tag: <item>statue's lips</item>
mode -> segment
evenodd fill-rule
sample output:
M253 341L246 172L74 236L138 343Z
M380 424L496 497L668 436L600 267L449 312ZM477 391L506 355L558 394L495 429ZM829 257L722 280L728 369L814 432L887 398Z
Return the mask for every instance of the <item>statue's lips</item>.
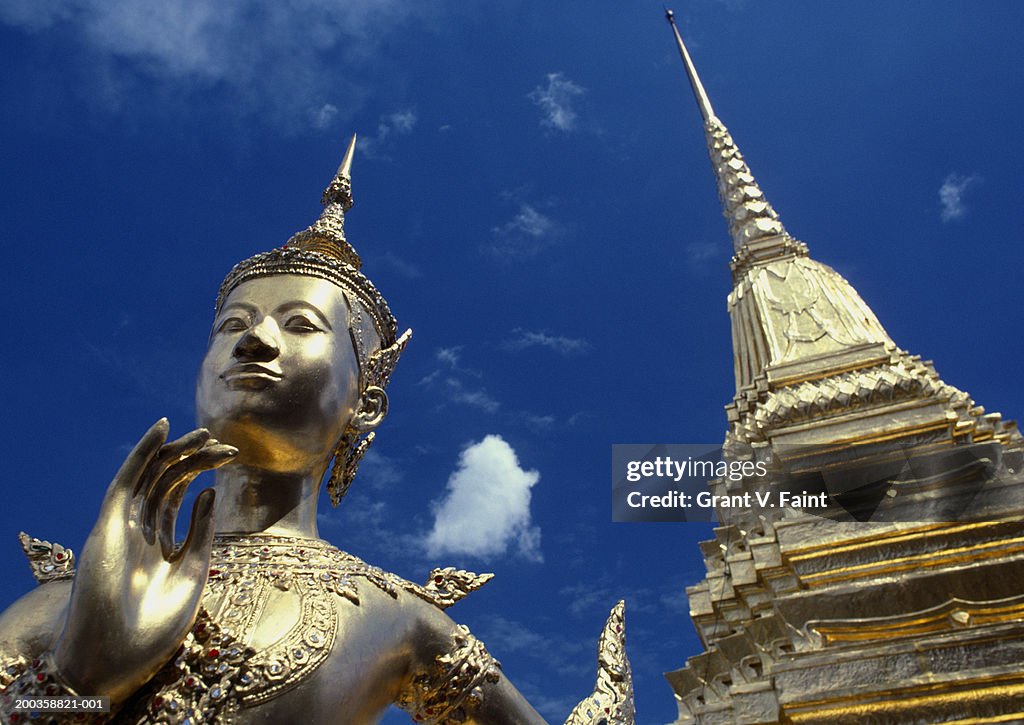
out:
M230 387L263 387L282 379L283 374L276 370L256 363L247 363L233 366L220 376Z

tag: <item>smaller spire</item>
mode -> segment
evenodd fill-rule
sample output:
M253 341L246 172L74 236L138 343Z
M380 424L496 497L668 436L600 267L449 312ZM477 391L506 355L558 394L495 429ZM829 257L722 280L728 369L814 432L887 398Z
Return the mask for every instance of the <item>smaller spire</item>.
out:
M674 17L674 12L666 7L665 12L666 18L673 30L680 55L682 59L699 108L705 121L709 121L715 117L714 111L678 29Z
M324 208L317 220L305 230L296 233L288 241L286 246L315 252L340 259L359 270L362 261L355 250L346 240L344 230L344 215L353 205L351 186L351 166L356 146L356 136L354 133L343 159L334 177L323 193L321 201Z

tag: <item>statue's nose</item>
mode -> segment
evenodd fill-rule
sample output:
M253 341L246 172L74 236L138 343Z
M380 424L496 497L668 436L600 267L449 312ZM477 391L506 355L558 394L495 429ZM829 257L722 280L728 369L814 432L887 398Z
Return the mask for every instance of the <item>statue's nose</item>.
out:
M257 326L250 329L238 342L233 351L233 357L242 362L268 362L276 358L280 351L269 332L261 326Z

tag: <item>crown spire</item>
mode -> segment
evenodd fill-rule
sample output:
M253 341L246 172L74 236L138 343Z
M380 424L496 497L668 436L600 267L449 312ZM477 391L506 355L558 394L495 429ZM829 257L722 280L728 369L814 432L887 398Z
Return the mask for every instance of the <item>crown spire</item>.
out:
M704 119L707 147L718 183L719 197L723 206L723 214L727 217L735 253L740 254L749 243L774 239L788 240L789 236L779 220L778 215L764 196L728 131L716 115L675 22L673 10L666 9L666 19L672 27L677 45L699 108Z
M344 261L357 269L361 268L361 260L358 254L345 238L344 227L344 215L353 205L351 186L351 167L356 145L356 135L353 134L343 159L334 177L323 193L321 201L324 208L317 220L307 228L293 235L288 241L286 246L317 252Z

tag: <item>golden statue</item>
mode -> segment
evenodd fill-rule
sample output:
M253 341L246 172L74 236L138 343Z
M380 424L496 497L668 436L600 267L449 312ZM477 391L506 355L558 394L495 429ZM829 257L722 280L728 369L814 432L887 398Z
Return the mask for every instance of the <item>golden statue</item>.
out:
M325 194L320 218L281 247L236 264L220 287L212 332L197 384L196 405L199 429L169 443L167 419L158 421L135 446L107 489L98 519L77 562L67 548L21 535L40 586L16 602L0 618L0 682L6 686L0 707L5 722L31 721L15 702L45 696L107 696L110 714L61 713L70 720L176 723L227 722L360 724L377 722L388 705L396 704L421 723L543 723L481 643L442 611L492 577L451 569L435 569L422 587L370 565L318 538L316 523L317 498L329 464L328 490L335 505L343 496L389 405L384 389L412 331L401 334L383 297L359 269L362 262L343 234L344 213L352 206L350 171L355 137ZM632 722L632 697L620 602L600 639L598 688L569 715L571 724ZM186 541L176 545L174 523L187 487L200 472L216 468L215 485L197 496Z

